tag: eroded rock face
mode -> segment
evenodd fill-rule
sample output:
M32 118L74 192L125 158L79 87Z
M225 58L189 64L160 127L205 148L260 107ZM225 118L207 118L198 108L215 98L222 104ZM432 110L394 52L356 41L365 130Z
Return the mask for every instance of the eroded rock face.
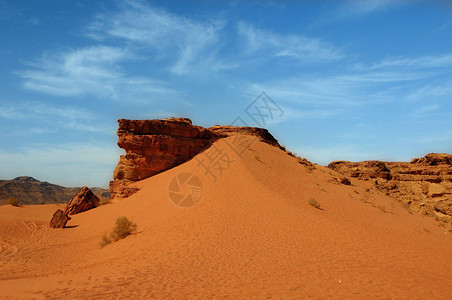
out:
M81 189L67 204L64 213L68 215L72 215L80 213L96 207L99 203L99 198L86 186L81 188Z
M63 212L62 210L58 209L53 215L53 216L50 222L50 227L53 228L64 228L69 220L71 219L68 215Z
M391 179L391 173L384 162L378 161L367 161L355 163L356 162L340 161L336 161L329 164L328 167L345 175L352 177L363 179L372 179L376 178L387 179Z
M344 175L365 180L372 180L374 187L399 200L414 210L443 219L452 221L452 155L448 154L441 154L431 153L421 158L416 158L409 162L389 162L373 161L357 162L338 161L330 163L328 167Z
M135 193L137 189L129 185L134 182L145 179L181 164L189 160L202 151L214 141L237 133L255 136L259 139L273 145L278 145L277 141L266 129L251 127L215 126L208 128L192 125L191 119L183 118L173 118L160 120L134 120L120 119L118 131L118 146L126 151L126 155L121 156L113 176L114 180L110 182L111 198L125 198Z

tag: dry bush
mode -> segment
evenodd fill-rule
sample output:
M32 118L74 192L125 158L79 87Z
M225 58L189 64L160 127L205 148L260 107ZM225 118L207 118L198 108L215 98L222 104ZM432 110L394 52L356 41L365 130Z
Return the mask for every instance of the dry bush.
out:
M20 203L16 198L12 197L7 200L7 204L9 204L13 206L19 207L20 205Z
M136 232L137 225L129 220L128 219L127 217L119 217L116 219L115 226L110 235L113 241L118 241L116 240L122 239L135 232Z
M310 198L308 202L311 205L318 209L320 209L320 204L316 199L312 198Z
M108 238L106 234L105 233L102 237L101 242L99 244L102 249L104 247L111 243L113 242Z
M100 244L101 247L104 247L109 244L125 238L129 235L136 232L137 227L138 226L127 218L128 217L122 216L124 217L119 217L116 219L115 226L109 236L103 235Z

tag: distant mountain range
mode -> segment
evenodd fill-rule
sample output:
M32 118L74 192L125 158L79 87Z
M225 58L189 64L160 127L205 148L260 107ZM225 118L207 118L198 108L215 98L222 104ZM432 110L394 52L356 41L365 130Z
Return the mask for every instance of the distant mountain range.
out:
M37 180L31 177L26 176L22 176L9 180L0 180L0 205L5 204L9 198L13 197L19 200L20 204L42 204L63 203L67 203L82 187L65 187ZM110 193L108 189L93 187L90 189L100 198L110 198Z

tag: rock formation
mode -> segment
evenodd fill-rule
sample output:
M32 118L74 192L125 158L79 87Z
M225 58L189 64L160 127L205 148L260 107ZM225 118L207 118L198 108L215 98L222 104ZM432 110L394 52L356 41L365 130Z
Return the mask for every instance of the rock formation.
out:
M64 228L69 220L71 219L68 215L63 212L62 210L58 209L53 215L53 216L50 222L50 227L53 228Z
M328 167L344 175L364 180L371 180L373 183L373 187L395 198L414 211L418 211L435 217L439 219L452 221L452 155L448 154L439 154L431 153L421 158L416 158L409 162L389 162L373 161L357 162L338 161L330 163Z
M99 198L86 186L81 188L81 189L67 204L64 213L68 215L72 215L80 213L96 207L99 203Z
M11 180L0 180L0 205L6 204L9 198L13 197L19 200L21 204L27 205L36 204L67 203L80 189L80 187L65 187L46 182L40 181L28 176L20 176L22 177L17 177ZM99 188L92 188L91 190L99 197L110 199L110 194L107 189Z
M133 182L145 179L181 164L189 160L202 151L215 140L239 133L255 137L273 145L279 145L276 139L265 129L252 127L215 126L208 128L192 125L191 120L186 118L173 118L160 120L130 120L122 119L118 120L119 125L118 132L118 146L126 151L126 155L121 156L113 176L114 180L110 182L111 198L125 198L136 192L136 188L129 186Z

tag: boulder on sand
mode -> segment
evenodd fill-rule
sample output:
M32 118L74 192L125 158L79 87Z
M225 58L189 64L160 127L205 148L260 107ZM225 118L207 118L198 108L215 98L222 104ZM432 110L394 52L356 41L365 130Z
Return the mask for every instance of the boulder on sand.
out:
M72 215L80 213L96 207L98 206L100 200L88 187L84 186L68 203L66 206L64 213L68 215Z

